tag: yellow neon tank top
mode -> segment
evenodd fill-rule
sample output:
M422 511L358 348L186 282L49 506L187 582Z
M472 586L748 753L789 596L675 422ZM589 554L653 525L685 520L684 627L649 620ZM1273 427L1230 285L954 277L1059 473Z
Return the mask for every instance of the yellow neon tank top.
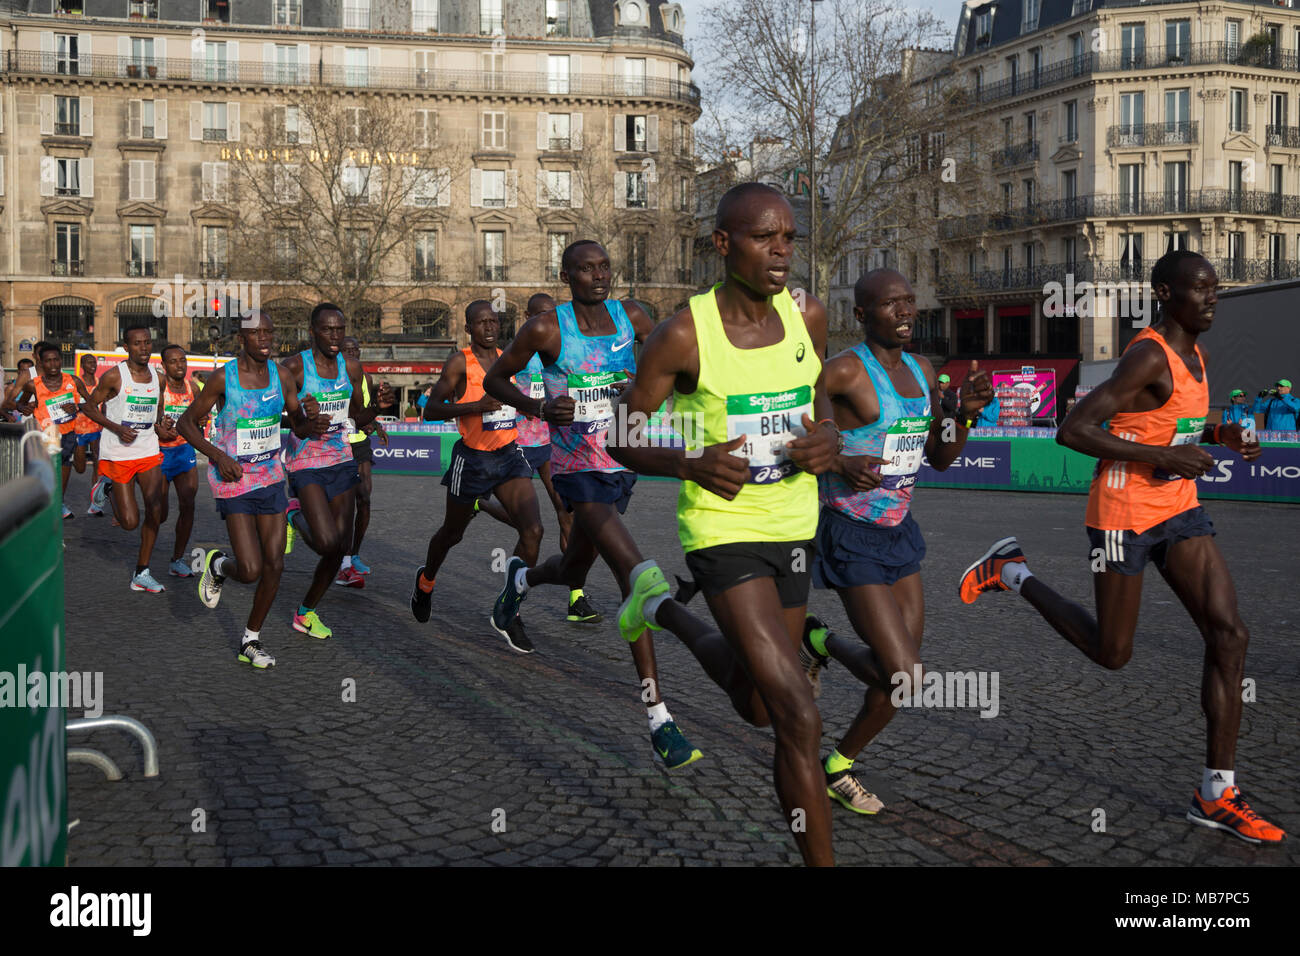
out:
M787 289L771 300L784 325L784 337L773 345L752 349L738 349L728 340L714 295L720 284L690 299L699 352L700 371L697 389L691 394L673 393L673 415L692 416L679 421L692 423L679 429L686 436L688 450L725 442L743 433L748 436L743 448L749 461L750 480L730 502L690 481L682 482L678 505L678 534L685 552L729 543L794 541L814 538L818 519L817 478L794 467L783 444L803 434L802 415L813 415L813 391L822 367L803 318Z

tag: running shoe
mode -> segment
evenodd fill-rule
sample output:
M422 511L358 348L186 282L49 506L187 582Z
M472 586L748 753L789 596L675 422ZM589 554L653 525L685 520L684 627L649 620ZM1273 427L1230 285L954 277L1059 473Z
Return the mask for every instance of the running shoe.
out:
M850 768L834 774L826 774L828 796L835 800L848 809L861 814L873 815L883 809L883 804L877 796L867 791L853 775Z
M193 576L193 571L190 563L182 559L178 558L170 562L168 571L170 575L185 578Z
M75 515L65 502L62 506L62 518L65 520L72 519Z
M685 766L701 758L703 753L693 746L674 722L670 720L651 733L652 742L656 752L664 762L666 769L674 769Z
M198 593L203 604L210 609L214 609L220 600L221 592L225 577L214 570L214 564L217 559L225 556L223 552L214 549L207 552L203 560L198 587Z
M107 492L112 483L112 481L101 475L97 480L92 488L91 497L91 505L98 513L102 513L107 501Z
M519 653L527 654L534 653L535 647L527 636L520 618L517 613L503 629L497 627L494 617L490 617L489 621L494 629L504 638L511 649Z
M516 577L519 570L526 567L526 562L518 556L512 556L507 563L503 588L495 601L492 613L492 626L500 633L504 635L508 624L518 613L519 607L525 595L519 594L516 588Z
M332 636L332 630L322 623L316 612L312 610L303 615L295 613L292 624L295 630L318 639L326 639Z
M602 615L592 607L584 594L579 593L577 597L570 603L567 616L567 621L573 623L594 624L602 621Z
M288 555L292 553L295 543L297 533L292 520L292 515L296 512L300 510L300 503L298 498L289 498L286 510L286 541L284 554Z
M1198 788L1194 793L1192 804L1187 814L1188 821L1202 826L1225 830L1252 844L1283 842L1286 835L1280 828L1262 819L1247 803L1237 787L1233 786L1226 789L1218 800L1210 801L1203 799Z
M807 677L812 688L814 699L818 699L821 694L821 670L829 665L831 658L818 652L812 643L811 636L814 631L820 630L830 633L827 625L818 617L810 613L806 615L802 639L798 651L799 662Z
M646 560L634 567L631 573L632 586L629 596L620 607L618 617L618 624L621 635L630 643L635 643L646 629L663 630L659 625L645 618L643 612L644 604L648 599L669 592L669 587L661 571L653 560Z
M1025 563L1025 557L1018 545L1015 536L1010 536L993 543L989 550L967 569L960 580L959 591L962 602L969 604L974 603L981 593L1000 590L1004 591L1011 590L1002 580L1002 570L1005 565L1014 562Z
M365 579L349 566L348 568L341 568L334 582L335 585L354 588L365 588Z
M102 508L97 507L92 503L87 509L86 514L92 516L97 516L102 517L104 514Z
M418 622L425 623L429 621L431 610L431 592L425 592L418 584L426 566L421 566L416 572L410 602L412 614Z
M130 583L131 590L152 593L160 593L165 591L165 587L155 580L147 568L133 576Z
M351 565L352 569L360 575L364 576L371 573L371 568L363 562L358 555L353 555Z
M254 668L261 669L275 666L276 662L275 658L263 648L259 641L253 640L242 644L237 661L251 664Z

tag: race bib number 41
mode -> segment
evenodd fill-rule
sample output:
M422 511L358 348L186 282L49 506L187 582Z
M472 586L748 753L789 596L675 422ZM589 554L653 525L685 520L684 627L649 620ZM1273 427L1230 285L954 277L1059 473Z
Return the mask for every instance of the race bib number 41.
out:
M595 434L609 429L613 419L612 402L614 394L613 384L629 377L622 370L617 372L573 373L567 376L567 393L575 402L573 429L580 434Z
M751 483L776 483L794 473L798 469L789 458L787 443L806 434L802 421L803 415L812 413L811 386L802 386L788 391L737 395L727 397L727 441L744 434L747 441L732 453L748 459Z
M1198 418L1181 418L1177 420L1174 436L1169 443L1170 447L1185 445L1198 444L1201 440L1206 419L1201 417ZM1154 478L1168 481L1181 480L1181 476L1174 474L1163 469L1156 469L1152 472Z
M242 464L253 464L271 459L280 453L280 417L274 415L261 417L236 419L236 445L235 458Z
M138 431L153 427L156 423L158 398L154 396L138 396L128 395L126 398L123 425Z
M879 467L882 478L881 487L889 490L913 486L922 463L922 459L930 428L930 416L897 419L887 430L881 457L887 459L887 463Z

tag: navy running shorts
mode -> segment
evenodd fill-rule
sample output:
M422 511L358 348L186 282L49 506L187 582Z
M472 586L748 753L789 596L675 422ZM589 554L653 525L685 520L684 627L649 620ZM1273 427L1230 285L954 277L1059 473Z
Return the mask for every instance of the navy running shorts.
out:
M816 554L812 570L813 585L820 589L842 589L868 585L891 585L918 572L927 549L919 526L909 511L897 526L883 526L850 518L830 508L823 508L820 514L816 540Z
M278 482L273 485L255 489L235 497L215 499L218 514L224 518L234 514L262 515L267 514L285 514L288 505L288 501L283 482Z
M187 444L160 448L164 456L161 467L163 475L166 481L171 481L183 474L196 468L196 456L193 447Z
M514 442L493 451L485 451L469 448L461 439L453 446L448 467L441 480L441 484L447 487L452 497L467 502L486 497L497 487L507 481L516 478L531 479L532 470L520 447Z
M301 497L302 488L314 484L321 486L329 500L347 492L359 484L360 478L355 459L324 467L289 472L289 482L295 496Z
M1099 549L1104 555L1107 571L1127 575L1141 574L1149 561L1154 561L1158 569L1165 569L1169 546L1184 540L1207 535L1215 535L1214 527L1207 513L1199 505L1173 516L1139 534L1131 530L1109 530L1086 527L1092 555Z
M715 596L749 580L762 577L773 577L783 608L806 606L810 581L808 567L813 558L813 541L804 540L787 542L747 542L723 544L687 552L684 558L699 589L708 597Z
M568 511L572 512L574 503L605 503L614 504L620 514L625 514L637 477L634 472L623 470L615 472L582 471L560 475L552 474L552 484Z
M541 467L551 461L551 444L549 443L533 446L520 446L533 472L539 472Z

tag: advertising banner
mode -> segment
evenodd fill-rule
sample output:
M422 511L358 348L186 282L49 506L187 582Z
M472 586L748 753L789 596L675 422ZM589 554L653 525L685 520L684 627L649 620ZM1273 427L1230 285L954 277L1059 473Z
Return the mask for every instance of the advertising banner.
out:
M417 433L389 430L389 442L386 448L378 438L372 436L371 442L374 458L372 470L376 473L419 475L441 475L449 463L450 450L458 438L459 434Z
M946 471L940 473L931 467L927 458L923 458L917 481L918 486L976 488L1005 488L1011 484L1012 441L1006 440L968 440L962 452Z
M1057 382L1055 369L1024 366L1015 370L994 371L990 376L1000 404L999 424L1014 426L1030 425L1035 419L1053 419L1057 416L1056 403Z

